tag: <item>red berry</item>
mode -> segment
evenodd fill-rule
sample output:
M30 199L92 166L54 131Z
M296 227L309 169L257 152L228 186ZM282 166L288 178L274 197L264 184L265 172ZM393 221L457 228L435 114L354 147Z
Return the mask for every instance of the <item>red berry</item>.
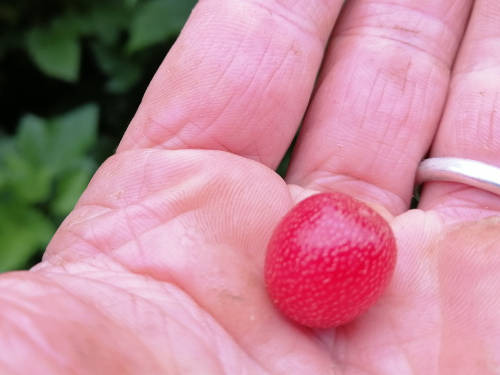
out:
M390 226L379 214L365 204L346 195L338 193L325 193L312 196L299 203L283 218L274 231L268 246L265 268L266 285L271 298L278 309L291 319L303 325L311 327L324 328L342 325L352 320L375 302L381 294L391 278L396 263L396 242Z

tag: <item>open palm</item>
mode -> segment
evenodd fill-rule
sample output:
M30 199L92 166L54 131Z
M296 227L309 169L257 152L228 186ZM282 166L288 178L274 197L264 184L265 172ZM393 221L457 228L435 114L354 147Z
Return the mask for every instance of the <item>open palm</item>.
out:
M498 165L500 145L494 107L500 83L490 72L500 66L500 53L481 56L493 36L500 35L500 5L493 0L477 1L458 59L454 59L473 1L404 0L392 2L349 0L336 25L328 50L324 51L342 1L296 0L238 2L206 0L199 3L182 34L155 76L116 154L100 168L82 198L55 235L42 262L31 271L2 275L0 372L8 374L392 374L500 374L500 290L499 201L494 195L451 183L431 183L424 189L419 210L408 210L417 165L430 148L433 155L468 157ZM398 241L399 253L395 276L380 302L354 322L337 329L314 331L293 324L274 310L263 286L263 264L267 242L276 223L297 201L316 191L345 191L373 205L390 221ZM286 182L273 171L291 141L306 110L321 61L323 65L296 147Z

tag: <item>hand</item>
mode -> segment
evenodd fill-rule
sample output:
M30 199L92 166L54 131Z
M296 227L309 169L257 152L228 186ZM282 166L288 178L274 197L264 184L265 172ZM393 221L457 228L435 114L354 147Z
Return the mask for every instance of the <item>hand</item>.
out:
M500 135L498 106L500 54L500 1L477 0L461 47L472 0L348 1L337 21L326 53L326 46L343 0L279 0L226 1L204 0L198 4L188 23L153 80L116 153L99 170L79 202L53 238L42 263L29 272L8 273L1 276L1 328L0 373L29 374L384 374L497 374L500 370L500 245L499 197L461 184L427 183L418 210L408 210L417 166L430 148L431 155L465 157L500 165ZM291 324L274 309L266 294L263 281L263 258L273 226L299 199L318 191L344 191L376 207L392 224L400 249L394 279L381 300L358 320L337 329L314 331ZM273 172L291 141L304 114L323 58L321 73L299 137L286 182Z

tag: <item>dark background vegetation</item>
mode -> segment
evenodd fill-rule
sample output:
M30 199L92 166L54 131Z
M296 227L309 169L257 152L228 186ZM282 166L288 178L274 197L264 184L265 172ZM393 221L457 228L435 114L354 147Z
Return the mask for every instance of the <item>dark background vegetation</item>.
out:
M23 0L3 0L0 4L0 101L2 110L0 117L0 272L29 267L39 260L43 249L59 224L72 208L99 164L113 152L139 103L146 87L179 32L197 0L47 0L43 1Z

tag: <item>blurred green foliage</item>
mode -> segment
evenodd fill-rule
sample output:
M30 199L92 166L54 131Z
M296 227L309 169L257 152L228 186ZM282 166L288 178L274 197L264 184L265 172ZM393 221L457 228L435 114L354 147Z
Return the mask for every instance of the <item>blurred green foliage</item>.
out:
M15 136L1 138L0 149L0 272L23 266L37 250L46 245L60 219L70 211L87 184L97 163L87 155L89 148L94 144L97 137L98 109L95 104L87 104L64 114L48 119L44 119L31 114L24 115L21 119Z
M0 101L3 105L0 138L0 272L28 267L38 260L42 250L63 218L67 215L86 186L97 165L112 152L137 106L148 82L185 22L196 0L75 0L71 1L55 0L36 2L29 0L6 1L0 2Z

